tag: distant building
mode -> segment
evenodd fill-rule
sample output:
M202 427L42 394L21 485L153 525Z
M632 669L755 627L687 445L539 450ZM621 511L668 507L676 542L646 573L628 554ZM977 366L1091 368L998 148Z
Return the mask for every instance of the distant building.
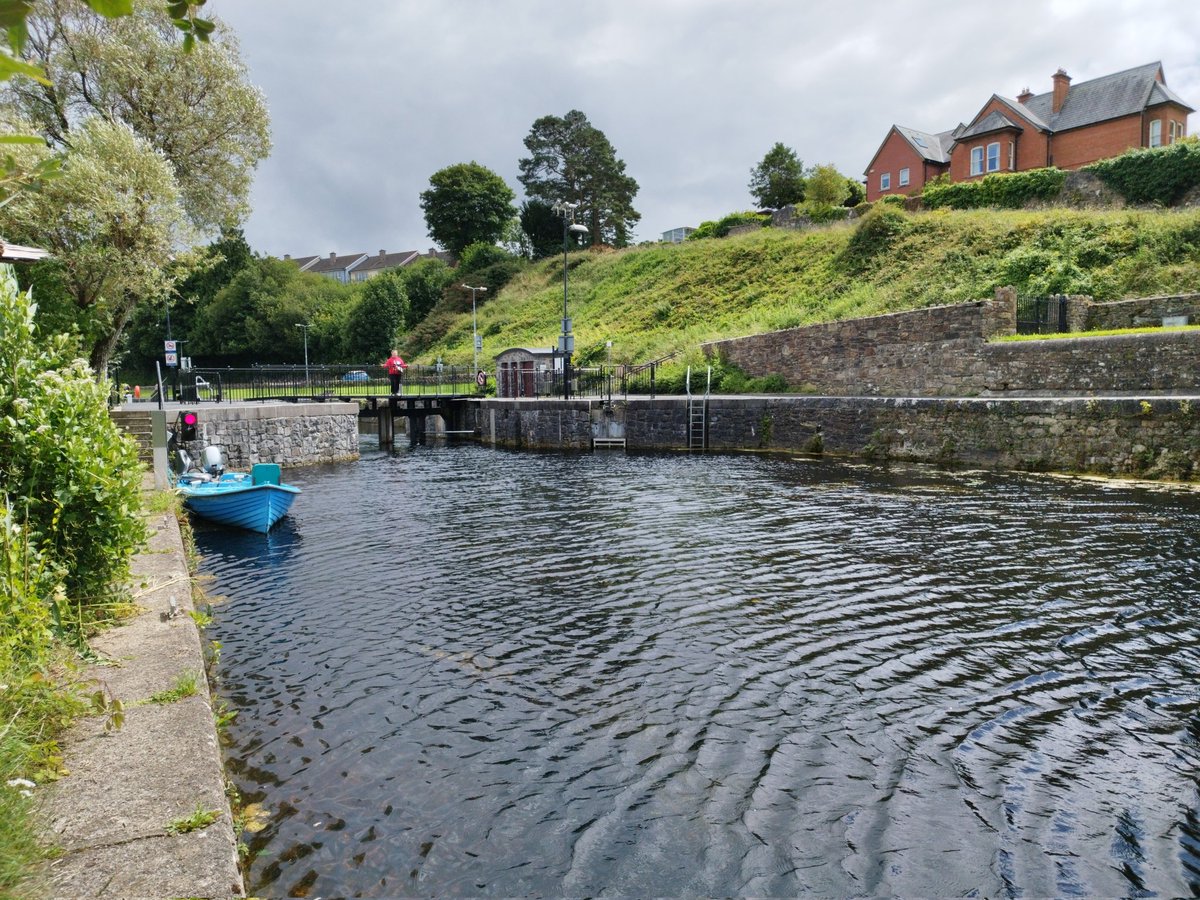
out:
M681 243L691 234L696 231L695 227L683 226L666 231L662 233L662 241L672 243Z
M377 255L358 253L343 255L330 253L328 257L308 256L294 258L286 254L283 259L297 265L301 271L317 274L345 283L351 283L364 281L388 269L404 267L424 258L438 258L452 266L456 263L453 254L432 248L425 254L415 250L390 253L381 249Z
M1073 170L1134 148L1164 146L1187 135L1187 115L1195 110L1167 87L1161 63L1156 62L1073 85L1063 68L1052 75L1052 90L1035 96L1027 87L1014 99L993 95L971 121L950 131L933 134L893 125L865 171L868 202L887 194L919 194L927 182L946 172L955 181L963 181L998 172L1014 172L1050 166Z

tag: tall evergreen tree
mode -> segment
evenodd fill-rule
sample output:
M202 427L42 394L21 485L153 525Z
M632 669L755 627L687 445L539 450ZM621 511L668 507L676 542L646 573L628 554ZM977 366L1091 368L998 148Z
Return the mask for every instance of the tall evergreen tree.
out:
M805 178L803 164L794 151L778 141L767 153L759 164L752 169L749 187L750 194L761 208L778 209L786 205L799 203L805 199Z
M563 227L561 218L554 213L550 204L538 199L529 199L522 204L519 216L521 228L528 239L533 259L541 259L561 251Z
M560 200L578 204L576 221L588 227L590 244L606 243L621 247L630 244L632 228L641 217L632 204L638 189L638 183L625 172L626 167L603 132L593 126L582 112L573 109L563 117L545 116L535 121L524 143L531 155L519 161L520 180L529 197L551 204Z

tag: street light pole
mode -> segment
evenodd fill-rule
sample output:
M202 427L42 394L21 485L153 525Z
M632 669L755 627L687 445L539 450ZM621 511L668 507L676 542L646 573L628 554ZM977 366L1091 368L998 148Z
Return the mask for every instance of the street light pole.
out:
M474 358L474 372L477 376L479 370L478 355L481 348L481 343L477 332L476 309L476 292L485 293L488 291L486 286L473 287L462 283L461 288L471 291L472 299L472 314L473 336Z
M311 326L308 324L295 323L295 327L303 329L304 339L305 380L306 382L306 390L310 385L307 339L308 331Z
M563 217L563 303L562 334L559 339L559 350L563 358L563 400L570 399L569 365L574 346L574 339L568 311L568 262L569 238L572 233L587 233L588 229L584 226L575 223L575 211L580 204L559 200L552 206L552 210Z

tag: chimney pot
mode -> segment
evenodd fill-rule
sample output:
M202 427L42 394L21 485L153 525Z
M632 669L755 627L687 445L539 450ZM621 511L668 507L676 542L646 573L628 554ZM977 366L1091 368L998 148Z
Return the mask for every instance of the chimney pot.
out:
M1028 100L1032 98L1033 94L1029 87L1024 87L1017 97L1018 102L1023 105L1027 104Z

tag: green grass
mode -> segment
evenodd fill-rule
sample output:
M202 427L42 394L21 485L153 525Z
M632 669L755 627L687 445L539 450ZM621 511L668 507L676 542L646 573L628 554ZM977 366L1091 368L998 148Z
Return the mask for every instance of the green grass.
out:
M188 671L180 674L171 688L155 693L149 698L150 702L158 704L169 704L196 695L198 690L198 677L196 673Z
M860 224L848 223L802 232L766 229L730 238L634 248L613 252L586 251L570 256L568 310L574 324L578 365L604 363L609 339L614 363L638 363L679 351L678 366L705 364L698 347L702 342L798 326L992 297L996 287L1010 284L1026 294L1088 293L1099 301L1193 291L1200 280L1200 211L1058 211L942 211L902 214L887 234L850 243ZM478 330L484 337L484 360L509 347L552 347L561 329L563 297L561 256L535 264L478 306ZM408 336L405 357L422 364L441 356L447 364L468 365L472 357L471 314L448 301Z
M1122 335L1170 332L1200 331L1200 325L1187 325L1189 326L1144 327L1097 330L1082 332L1069 332L1046 334L1025 334L1000 336L992 339L997 342L1010 342L1099 337Z
M214 823L221 815L220 810L206 810L201 804L197 804L196 808L190 815L172 820L166 827L167 834L180 835L203 829Z

